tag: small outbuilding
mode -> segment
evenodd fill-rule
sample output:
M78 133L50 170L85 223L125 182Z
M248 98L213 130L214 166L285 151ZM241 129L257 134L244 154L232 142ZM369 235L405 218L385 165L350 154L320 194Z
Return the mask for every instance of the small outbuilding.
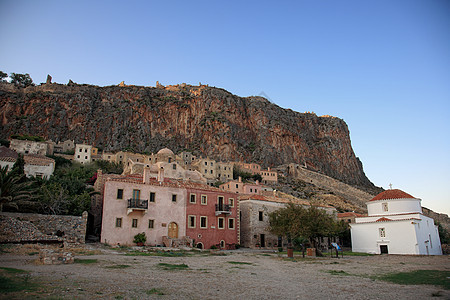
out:
M361 252L377 254L399 254L422 255L441 255L442 252L438 229L432 218L423 215L421 204L421 199L416 198L398 189L390 189L379 194L366 203L368 210L368 217L355 217L355 222L350 224L351 228L352 252Z

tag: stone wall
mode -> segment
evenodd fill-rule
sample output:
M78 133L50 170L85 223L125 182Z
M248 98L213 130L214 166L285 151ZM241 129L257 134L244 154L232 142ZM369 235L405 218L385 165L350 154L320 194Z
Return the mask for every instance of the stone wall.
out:
M70 244L85 244L87 218L88 214L85 211L82 216L43 215L39 214L13 213L0 212L0 243L27 242L66 242Z

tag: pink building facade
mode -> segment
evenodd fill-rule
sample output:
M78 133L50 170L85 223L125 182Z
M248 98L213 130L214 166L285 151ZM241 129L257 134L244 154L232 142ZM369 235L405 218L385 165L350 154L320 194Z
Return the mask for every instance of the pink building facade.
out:
M131 177L113 178L106 181L104 191L101 242L113 245L133 245L133 239L136 234L144 232L147 238L146 244L151 245L163 245L165 238L176 239L186 236L186 189L180 188L179 183L171 180L156 180L152 178L146 178L144 174L144 177Z
M110 178L105 181L102 220L101 242L113 245L134 245L133 240L136 234L144 232L147 238L146 245L152 246L163 245L170 246L185 245L196 246L203 249L208 249L214 245L226 249L234 248L234 244L239 244L239 206L236 194L228 192L203 184L165 178L163 168L156 179L151 176L149 168L144 168L144 176L134 175L122 176L118 178Z

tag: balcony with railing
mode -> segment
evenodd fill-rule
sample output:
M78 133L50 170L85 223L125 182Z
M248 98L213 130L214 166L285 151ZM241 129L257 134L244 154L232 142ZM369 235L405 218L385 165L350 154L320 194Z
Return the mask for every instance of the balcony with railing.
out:
M134 211L136 210L139 211L143 211L145 215L146 212L147 214L148 206L148 200L134 199L128 199L127 208L127 214L129 214Z
M229 204L216 204L215 207L215 215L217 216L221 214L231 214L231 208Z

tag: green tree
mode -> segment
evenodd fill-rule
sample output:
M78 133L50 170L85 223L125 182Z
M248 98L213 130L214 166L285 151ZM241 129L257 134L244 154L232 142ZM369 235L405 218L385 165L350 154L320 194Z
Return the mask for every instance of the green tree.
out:
M2 71L0 71L0 82L6 82L6 78L8 77L7 73L5 73Z
M25 174L24 170L25 162L23 154L19 153L15 163L14 164L11 170L11 176L21 176ZM26 179L24 175L21 180L22 182Z
M11 77L11 83L12 83L18 87L22 87L23 88L34 85L32 80L29 74L27 73L25 74L11 73L10 79Z
M4 167L0 168L0 212L3 208L3 204L7 203L17 208L17 202L23 200L28 200L32 199L33 187L33 181L21 181L25 178L25 174L17 175L12 172L8 172L8 166Z
M337 221L335 221L333 217L327 214L326 211L313 206L306 208L301 205L297 205L293 203L289 203L286 207L273 212L269 214L270 226L270 231L274 234L288 238L288 240L302 239L306 238L313 247L317 248L317 242L319 238L335 236L340 232L341 228Z

